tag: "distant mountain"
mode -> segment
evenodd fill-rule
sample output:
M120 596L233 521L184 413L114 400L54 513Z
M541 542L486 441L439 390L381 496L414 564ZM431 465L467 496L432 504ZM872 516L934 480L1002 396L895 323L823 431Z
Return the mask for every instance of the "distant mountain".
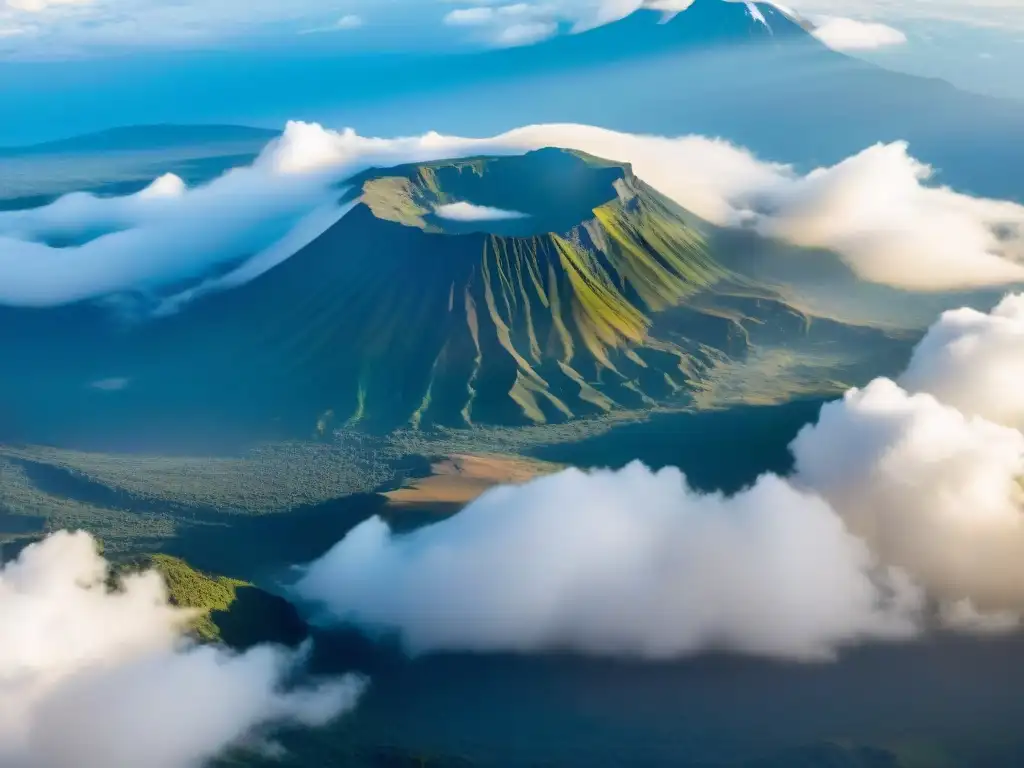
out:
M619 21L576 34L562 34L535 45L500 49L472 55L474 63L468 70L463 67L465 56L454 56L437 62L430 73L435 82L464 86L475 80L504 76L518 77L542 72L549 73L660 57L666 54L736 47L764 46L773 50L802 44L816 50L825 48L818 40L808 35L798 22L772 5L714 0L697 0L689 8L676 14L641 9Z
M192 186L206 182L233 167L250 164L262 148L280 132L244 126L158 124L115 128L56 141L21 147L0 147L0 211L44 206L61 195L73 192L90 192L101 196L131 194L146 188L157 176L173 172Z
M357 55L322 49L307 52L179 54L172 65L140 59L129 74L107 66L101 89L51 92L45 77L31 93L9 88L0 101L0 125L19 126L27 114L44 125L79 125L66 117L97 123L175 120L223 122L243 115L279 127L287 118L320 119L333 126L354 125L362 134L403 135L433 130L464 135L489 135L529 123L580 122L631 132L722 136L769 158L806 168L836 162L879 141L909 140L915 156L939 168L939 181L985 196L1024 199L1024 141L1024 103L961 92L943 81L895 73L827 48L808 31L807 25L770 4L699 0L667 21L660 12L640 10L620 21L578 34L563 34L532 46L449 54ZM83 70L101 65L82 61Z
M357 206L305 249L241 288L203 297L167 318L120 326L98 305L32 310L0 309L0 341L13 374L0 382L0 440L73 443L125 433L312 437L346 424L376 431L408 426L528 425L668 406L702 406L714 402L730 366L784 345L783 359L812 390L850 366L844 348L865 359L890 346L883 333L810 318L742 264L743 247L732 252L715 245L713 229L638 179L630 167L552 148L517 157L467 159L368 172L352 180ZM732 382L732 398L769 398L793 384L785 370L769 381ZM822 359L829 371L813 373Z
M631 132L675 135L692 133L724 137L768 158L790 162L804 168L835 163L878 142L907 140L916 156L938 168L942 182L980 194L1024 200L1024 144L1017 139L1024 131L1024 103L960 91L944 81L894 72L830 49L812 35L810 25L770 4L698 0L687 9L666 19L655 11L641 10L618 22L576 35L562 35L530 47L491 51L473 56L471 65L454 57L428 69L439 104L430 112L430 129L488 132L526 123L578 122ZM475 106L470 116L459 101Z
M119 127L64 139L21 147L0 147L0 157L11 156L27 156L146 151L150 151L237 144L260 146L279 134L275 131L247 126L225 125L191 125L160 124Z

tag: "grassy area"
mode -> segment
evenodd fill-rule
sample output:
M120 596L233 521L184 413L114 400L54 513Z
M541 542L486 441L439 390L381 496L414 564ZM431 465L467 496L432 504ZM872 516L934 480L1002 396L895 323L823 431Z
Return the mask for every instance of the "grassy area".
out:
M122 569L140 570L154 569L163 576L167 584L171 601L174 605L200 611L191 627L196 637L205 642L223 642L233 647L244 648L264 642L274 642L294 645L302 641L308 634L308 630L295 608L285 600L261 590L244 581L202 573L180 559L162 554L137 557L123 565Z

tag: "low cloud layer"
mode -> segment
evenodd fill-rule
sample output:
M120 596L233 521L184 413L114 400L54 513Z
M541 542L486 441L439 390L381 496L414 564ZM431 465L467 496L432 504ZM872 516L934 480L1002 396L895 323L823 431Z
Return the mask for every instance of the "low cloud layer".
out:
M411 652L454 649L532 651L571 649L590 653L665 658L716 648L800 659L827 659L840 645L865 638L899 638L914 634L915 595L896 591L890 595L874 581L875 563L865 544L847 532L839 518L820 500L802 493L780 478L769 476L735 497L703 495L690 489L679 470L667 469L655 473L636 463L620 471L568 471L521 486L493 489L452 519L397 537L379 518L361 525L312 568L298 587L304 596L322 599L340 617L379 631L397 630Z
M58 533L22 552L19 558L0 570L0 764L31 768L104 768L145 765L154 768L196 768L230 747L253 743L265 728L280 725L320 726L355 706L364 683L355 678L332 679L302 688L288 684L303 663L303 653L272 646L261 646L240 655L219 647L191 645L182 635L190 613L170 606L162 580L155 572L126 577L120 590L110 591L104 582L109 569L88 534Z
M653 472L636 463L620 471L568 471L521 486L491 490L454 517L407 534L396 534L379 518L360 525L307 571L297 590L320 603L340 621L356 623L372 633L397 634L411 653L456 649L515 651L573 650L584 653L663 658L715 649L799 660L828 659L849 643L868 640L901 640L940 627L959 632L988 633L1015 630L1024 611L1024 433L970 414L929 394L912 394L892 380L880 379L823 407L817 422L804 428L791 446L796 468L787 479L769 474L734 496L697 493L677 469ZM906 378L938 388L955 371L954 399L967 404L1024 359L1024 336L1007 334L1001 323L1024 304L1024 296L1013 296L988 316L974 313L971 341L947 329L967 311L942 316L919 348ZM956 371L946 366L947 355L967 351Z
M814 36L833 49L842 51L874 49L907 43L907 37L903 32L885 24L840 17L817 17L815 23Z
M856 390L822 408L818 423L803 430L791 446L796 462L795 483L822 496L842 517L850 531L865 540L882 562L902 568L943 602L969 601L980 611L1024 610L1024 497L1019 479L1024 475L1024 436L1019 431L966 415L926 394L910 395L893 382L880 379L863 390Z
M63 304L127 290L159 291L164 286L235 265L231 278L216 285L226 288L257 276L299 250L346 211L335 204L338 182L365 168L485 154L516 154L553 145L631 164L639 177L694 213L719 226L748 228L797 245L834 250L864 279L917 290L938 290L1024 282L1024 206L1011 202L981 199L929 184L933 170L913 159L905 143L874 146L832 167L801 175L787 166L764 161L726 141L696 136L677 138L629 135L582 125L544 125L522 128L487 140L436 135L394 139L363 138L352 131L331 132L313 124L289 123L282 137L270 143L252 166L234 169L206 185L188 190L178 177L166 175L138 194L107 199L79 193L29 211L0 212L0 303L35 306Z

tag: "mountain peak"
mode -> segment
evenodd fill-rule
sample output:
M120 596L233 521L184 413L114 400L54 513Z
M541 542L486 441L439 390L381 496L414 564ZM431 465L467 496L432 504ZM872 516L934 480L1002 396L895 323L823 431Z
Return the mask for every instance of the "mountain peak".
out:
M719 43L725 40L743 38L760 38L806 36L806 31L799 23L796 17L783 8L772 3L747 0L695 0L689 7L671 16L668 23L680 28L689 27L691 35L704 37L707 41Z
M504 237L523 237L566 232L593 218L595 209L616 199L622 192L621 182L632 178L631 168L620 164L613 164L569 150L548 148L534 151L521 156L480 157L461 160L406 165L384 171L362 174L352 182L355 193L377 218L421 229L427 232L455 235L475 232Z

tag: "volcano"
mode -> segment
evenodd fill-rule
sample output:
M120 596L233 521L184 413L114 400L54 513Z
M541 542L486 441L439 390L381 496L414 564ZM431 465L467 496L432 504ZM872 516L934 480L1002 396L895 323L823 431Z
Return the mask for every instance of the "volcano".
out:
M154 349L175 349L200 332L216 349L231 350L231 360L256 361L283 387L340 422L381 426L545 423L622 407L638 407L684 386L691 353L650 334L653 315L727 278L685 212L635 177L630 168L551 148L510 158L480 158L370 172L351 181L358 205L307 248L244 287L205 299L155 329ZM489 218L448 218L443 212L458 205ZM209 373L219 380L231 373L210 361Z
M4 345L24 358L20 376L4 377L5 439L76 443L76 436L145 432L307 437L345 426L376 431L410 428L538 425L656 408L689 406L708 388L709 372L747 356L765 342L835 344L838 324L811 320L736 266L740 262L707 239L712 228L636 177L631 167L567 150L545 149L519 156L472 158L367 171L345 183L348 212L308 246L247 284L197 298L172 315L123 324L110 321L108 310L92 305L13 313L3 327L19 330Z

